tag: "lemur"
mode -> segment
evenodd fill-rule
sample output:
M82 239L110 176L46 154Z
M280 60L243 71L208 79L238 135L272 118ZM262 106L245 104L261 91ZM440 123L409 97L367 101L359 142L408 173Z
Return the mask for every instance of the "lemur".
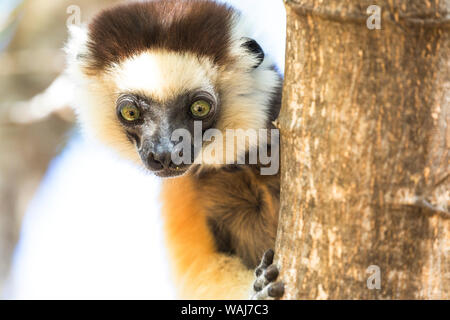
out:
M160 177L164 177L161 196L166 242L169 251L170 263L180 298L202 299L278 298L283 295L284 285L278 279L278 267L273 263L274 247L278 221L280 182L280 175L260 175L261 164L220 164L209 162L205 156L201 163L175 165L171 157L175 147L170 135L177 129L182 128L193 134L195 121L201 121L203 132L212 128L224 133L228 129L272 129L280 111L282 77L256 41L248 37L244 20L238 11L227 5L205 0L157 0L122 4L105 10L96 16L87 27L71 27L69 40L66 46L68 72L78 87L75 109L83 131ZM257 147L250 142L236 152L236 157L247 156L250 150ZM196 151L191 156L193 161L203 150Z

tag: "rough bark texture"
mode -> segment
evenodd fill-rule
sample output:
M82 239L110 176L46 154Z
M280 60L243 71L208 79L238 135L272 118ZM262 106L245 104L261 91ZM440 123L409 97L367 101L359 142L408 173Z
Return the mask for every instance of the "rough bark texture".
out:
M450 298L450 216L449 212L450 84L450 0L388 0L372 1L350 0L286 0L288 20L287 60L283 106L280 121L282 140L282 203L277 245L277 259L282 269L281 278L286 284L285 299L409 299ZM374 3L382 8L381 30L368 30L366 8ZM369 289L366 283L371 274L366 272L370 265L379 266L381 273L381 289Z

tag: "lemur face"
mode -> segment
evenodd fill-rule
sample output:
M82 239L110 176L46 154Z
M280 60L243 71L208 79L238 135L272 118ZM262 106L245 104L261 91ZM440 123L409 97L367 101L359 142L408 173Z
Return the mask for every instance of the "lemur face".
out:
M197 0L184 1L174 0L165 0L127 4L104 11L93 20L88 29L73 28L70 40L66 49L68 56L68 71L79 81L80 97L76 109L83 127L87 133L101 140L128 158L140 163L160 177L173 177L184 173L190 168L189 164L174 164L171 155L178 153L176 141L172 140L175 130L183 129L193 136L195 123L201 122L203 131L213 128L225 133L226 129L264 129L278 114L280 102L276 101L281 84L281 78L256 42L246 37L239 15L229 7L209 1ZM203 151L192 147L190 163ZM202 164L212 163L213 159L203 157Z
M130 142L135 145L143 164L157 175L163 177L172 177L185 173L194 161L199 151L194 148L194 140L191 138L191 147L189 160L177 165L173 160L175 154L182 155L183 150L177 149L177 142L174 138L174 131L183 129L190 137L194 137L194 121L201 122L202 132L215 126L220 116L221 99L219 93L216 89L217 71L207 59L202 59L186 54L180 55L172 52L146 52L127 60L115 67L114 88L121 93L116 102L116 110L117 119ZM148 70L150 74L143 73L142 70Z

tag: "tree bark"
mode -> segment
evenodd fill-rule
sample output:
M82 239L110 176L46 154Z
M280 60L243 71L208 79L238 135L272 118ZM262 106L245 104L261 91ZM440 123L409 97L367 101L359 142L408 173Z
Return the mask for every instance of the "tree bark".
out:
M285 299L450 299L450 225L449 203L450 95L450 0L333 0L325 1L303 0L285 0L288 20L287 53L283 106L279 121L282 140L281 208L276 251L282 279L286 285ZM369 14L365 11L374 3L381 8L381 29L370 30L366 24ZM378 288L376 279L379 274L381 283Z

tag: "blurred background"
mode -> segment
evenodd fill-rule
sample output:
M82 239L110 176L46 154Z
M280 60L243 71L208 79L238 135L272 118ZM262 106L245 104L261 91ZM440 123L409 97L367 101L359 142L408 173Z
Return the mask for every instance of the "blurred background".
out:
M61 76L65 66L63 48L67 35L67 24L85 23L101 9L123 1L95 0L50 1L46 0L0 0L0 298L12 299L19 298L82 298L87 299L130 298L161 299L174 297L162 238L158 196L159 180L119 159L94 141L86 141L78 132L70 106L72 99L76 99L76 93L68 80ZM275 60L280 70L284 70L285 13L282 0L225 0L241 9L255 27L255 37ZM131 208L121 202L121 188L125 185L133 185L147 202Z

